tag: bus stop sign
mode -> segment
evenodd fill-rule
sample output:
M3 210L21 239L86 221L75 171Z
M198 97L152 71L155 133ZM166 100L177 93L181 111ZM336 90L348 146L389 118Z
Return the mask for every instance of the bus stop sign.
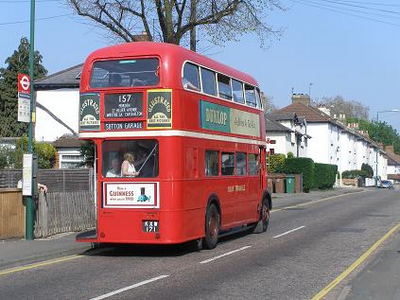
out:
M26 93L29 94L30 92L30 78L28 75L19 73L18 76L18 92L22 93Z

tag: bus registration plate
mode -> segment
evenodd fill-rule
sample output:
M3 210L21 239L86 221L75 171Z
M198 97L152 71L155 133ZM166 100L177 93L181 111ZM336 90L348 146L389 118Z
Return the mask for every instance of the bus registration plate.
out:
M154 232L158 233L159 231L159 221L142 221L142 228L144 232Z

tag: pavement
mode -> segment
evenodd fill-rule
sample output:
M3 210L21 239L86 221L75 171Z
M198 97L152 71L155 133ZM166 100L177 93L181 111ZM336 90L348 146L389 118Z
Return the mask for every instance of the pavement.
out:
M339 299L400 299L400 232L396 232L390 240L384 244L363 269L352 279L347 284L340 295ZM21 239L6 240L0 241L0 271L7 269L71 255L81 254L91 250L91 244L83 243L77 243L75 240L77 233L66 233L43 239L37 239L33 241L29 241ZM312 191L306 194L272 194L274 208L275 208L312 201L317 201L321 199L362 191L362 189L350 188L335 188L335 189L324 191Z
M91 249L91 244L83 243L77 243L75 240L77 233L66 233L57 235L44 239L38 239L31 241L20 239L4 240L0 241L0 270L7 269L23 265L30 264L61 257L83 253Z

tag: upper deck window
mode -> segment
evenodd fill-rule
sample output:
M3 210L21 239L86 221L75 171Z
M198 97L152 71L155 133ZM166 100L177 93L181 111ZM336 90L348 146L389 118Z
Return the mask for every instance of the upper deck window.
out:
M257 107L256 102L255 90L254 87L249 85L245 84L245 91L246 101L247 105L254 107Z
M243 103L245 102L244 98L243 89L243 84L240 82L236 80L232 80L233 93L233 97L234 101L239 103Z
M186 63L184 67L184 72L182 80L182 83L185 89L189 89L193 90L200 91L200 87L199 72L198 67L195 65L190 63Z
M159 66L159 60L155 58L144 59L119 60L101 61L94 62L90 80L90 86L93 88L122 87L147 86L153 86L159 84L159 78L158 74Z
M204 94L205 93L211 95L216 95L216 85L215 74L213 71L206 69L201 68L202 86Z
M231 100L232 98L232 92L230 83L231 79L227 76L220 74L218 74L218 81L219 95L221 98Z

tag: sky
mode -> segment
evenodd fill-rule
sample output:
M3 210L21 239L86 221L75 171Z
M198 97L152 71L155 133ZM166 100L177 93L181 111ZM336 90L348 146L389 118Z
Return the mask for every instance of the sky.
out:
M281 4L285 7L284 11L275 10L268 13L266 23L276 29L283 29L280 37L272 37L268 40L266 49L261 49L258 37L250 35L241 37L239 42L229 42L222 47L216 46L210 47L207 43L201 42L200 49L205 55L249 74L256 78L262 91L273 98L274 105L280 108L290 104L292 89L296 93L310 93L313 99L340 95L347 100L355 100L370 108L370 118L376 119L377 111L400 109L400 2L395 0L281 0ZM51 74L81 63L92 51L111 44L110 40L104 37L104 32L89 23L86 19L74 15L71 9L61 0L36 0L36 24L35 47L43 56L43 64ZM24 36L29 37L30 0L0 0L0 67L5 66L5 61L19 45L20 38ZM379 113L379 120L385 121L400 132L400 113Z

